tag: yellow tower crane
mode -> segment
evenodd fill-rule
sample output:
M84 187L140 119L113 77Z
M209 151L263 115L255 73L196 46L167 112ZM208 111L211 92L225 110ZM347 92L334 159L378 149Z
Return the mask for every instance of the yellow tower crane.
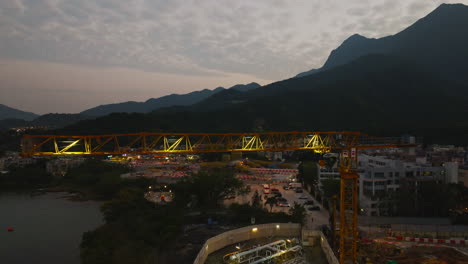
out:
M311 150L318 153L341 152L340 161L341 187L340 192L340 254L339 259L341 264L356 263L357 257L357 242L358 238L357 221L358 210L357 206L358 196L357 151L361 149L372 149L410 147L415 146L401 141L401 138L388 138L374 137L358 132L295 132L237 133L144 133L100 135L24 135L21 142L22 156L86 155L142 154L175 153L241 152L258 151Z

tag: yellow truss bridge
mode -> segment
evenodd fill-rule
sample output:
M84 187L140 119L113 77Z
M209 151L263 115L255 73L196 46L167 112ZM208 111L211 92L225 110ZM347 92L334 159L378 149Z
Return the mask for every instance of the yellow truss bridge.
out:
M373 137L357 132L269 132L267 133L147 133L100 135L24 135L21 142L23 156L72 155L103 155L128 154L188 153L229 152L264 151L305 150L309 150L319 153L325 153L334 150L350 149L352 148L359 149L401 147L402 143L399 139L391 138L381 138Z

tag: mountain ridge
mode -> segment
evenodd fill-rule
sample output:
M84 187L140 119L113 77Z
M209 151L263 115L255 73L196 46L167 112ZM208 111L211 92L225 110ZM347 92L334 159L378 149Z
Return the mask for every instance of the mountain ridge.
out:
M9 119L21 119L26 121L30 121L40 116L36 114L31 112L28 112L20 110L7 106L3 104L0 104L0 120Z
M115 114L94 120L87 120L65 128L58 133L65 134L79 133L83 131L89 134L152 132L249 132L258 129L255 124L262 123L262 131L360 131L377 136L393 136L401 134L411 134L425 137L432 142L447 143L448 137L456 143L468 143L464 135L468 132L468 122L463 119L468 113L468 109L462 107L468 104L468 86L445 80L429 72L421 70L418 65L398 58L386 55L375 54L362 57L348 64L333 68L311 76L288 79L279 84L283 89L278 89L271 93L257 92L245 101L237 104L228 104L222 108L205 111L195 111L189 108L175 108L163 111L158 110L147 114ZM117 127L109 125L120 121L129 125L124 127ZM433 127L444 127L446 132L442 133ZM310 83L314 83L314 89L309 89ZM384 62L377 66L375 62Z
M185 106L195 104L213 95L222 91L231 89L243 92L260 87L258 83L253 82L248 84L241 84L235 85L229 88L218 87L212 90L206 89L195 91L185 94L172 94L156 98L151 98L143 102L136 102L132 101L113 104L102 105L79 112L83 115L97 117L116 112L134 112L145 113L153 111L160 108L176 106Z
M362 56L377 53L403 57L418 62L422 65L432 65L432 71L439 74L445 78L456 80L464 82L468 81L468 66L464 62L464 58L468 57L468 50L465 48L468 44L468 35L458 29L468 27L468 6L461 4L442 4L427 15L396 34L376 39L374 38L367 38L358 34L355 34L346 39L340 46L332 51L323 66L317 70L304 72L297 75L294 77L302 77L341 65L348 63ZM442 43L446 45L445 49L441 48Z
M426 142L460 144L468 144L468 121L466 117L468 113L468 82L460 81L459 73L465 73L466 65L459 64L456 57L465 54L454 42L459 39L463 41L468 40L468 32L462 27L445 29L433 21L422 20L420 24L403 34L386 37L401 42L389 47L401 51L390 53L368 52L356 58L345 58L351 60L307 76L283 80L245 92L229 91L224 90L191 106L162 108L148 113L116 113L93 120L83 121L54 132L62 134L98 134L152 132L176 132L187 133L273 131L359 131L377 136L394 136L409 134L426 137ZM369 39L355 34L343 45L361 52L363 45L376 45L377 48L388 47L379 43L380 39ZM452 14L451 23L442 23L449 28L453 21L463 25L468 22L468 16L456 16L447 11L436 13L428 18L440 16L445 20L448 14ZM434 36L438 36L431 43L423 46L422 51L417 50L421 36ZM419 59L411 53L422 54L429 53L437 53L428 58ZM420 30L421 25L434 26L434 35L430 31ZM447 74L451 71L458 73L452 78ZM449 36L437 40L443 33ZM415 45L408 42L412 39L416 39ZM441 62L447 63L441 71ZM463 6L462 14L468 10ZM114 126L121 123L126 126ZM333 56L340 55L341 50ZM445 61L444 56L450 59Z

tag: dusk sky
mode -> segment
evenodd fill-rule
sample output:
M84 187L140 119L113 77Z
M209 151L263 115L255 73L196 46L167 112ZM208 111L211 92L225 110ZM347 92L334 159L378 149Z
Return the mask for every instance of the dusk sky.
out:
M397 33L430 12L442 3L459 3L468 4L468 1L410 0L249 0L179 0L0 0L0 103L22 110L42 114L51 112L76 113L98 105L128 101L143 101L173 93L185 93L206 88L227 87L240 83L258 82L262 85L294 76L301 72L322 66L330 52L353 34L358 33L364 36L376 38Z

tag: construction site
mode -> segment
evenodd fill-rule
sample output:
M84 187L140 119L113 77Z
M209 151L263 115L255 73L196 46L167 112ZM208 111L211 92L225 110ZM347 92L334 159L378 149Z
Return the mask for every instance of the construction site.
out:
M211 254L204 263L209 264L221 263L230 264L239 264L248 263L252 264L261 263L276 263L297 264L316 263L323 264L327 263L326 259L321 250L319 245L312 247L303 247L298 238L285 238L273 237L267 238L250 240L228 246Z
M194 263L236 263L240 264L273 263L327 263L332 264L379 263L386 264L407 263L446 264L468 264L468 256L462 251L466 249L465 239L458 245L443 246L438 242L431 244L419 244L426 241L399 241L388 239L362 239L359 234L358 223L358 150L367 149L396 148L414 147L414 145L394 138L379 138L356 132L273 132L267 133L190 134L148 133L113 135L85 136L25 135L22 141L23 156L86 155L156 154L161 153L210 153L264 151L307 150L322 154L332 152L339 153L340 195L332 208L339 206L339 210L330 210L331 215L330 228L333 232L327 237L332 239L331 248L322 232L314 230L315 238L304 237L304 229L298 224L270 224L265 227L246 227L240 231L233 230L207 240Z
M358 262L368 264L430 264L468 264L468 256L457 249L440 245L428 245L430 244L413 245L401 243L395 243L370 241L359 245L358 256Z

